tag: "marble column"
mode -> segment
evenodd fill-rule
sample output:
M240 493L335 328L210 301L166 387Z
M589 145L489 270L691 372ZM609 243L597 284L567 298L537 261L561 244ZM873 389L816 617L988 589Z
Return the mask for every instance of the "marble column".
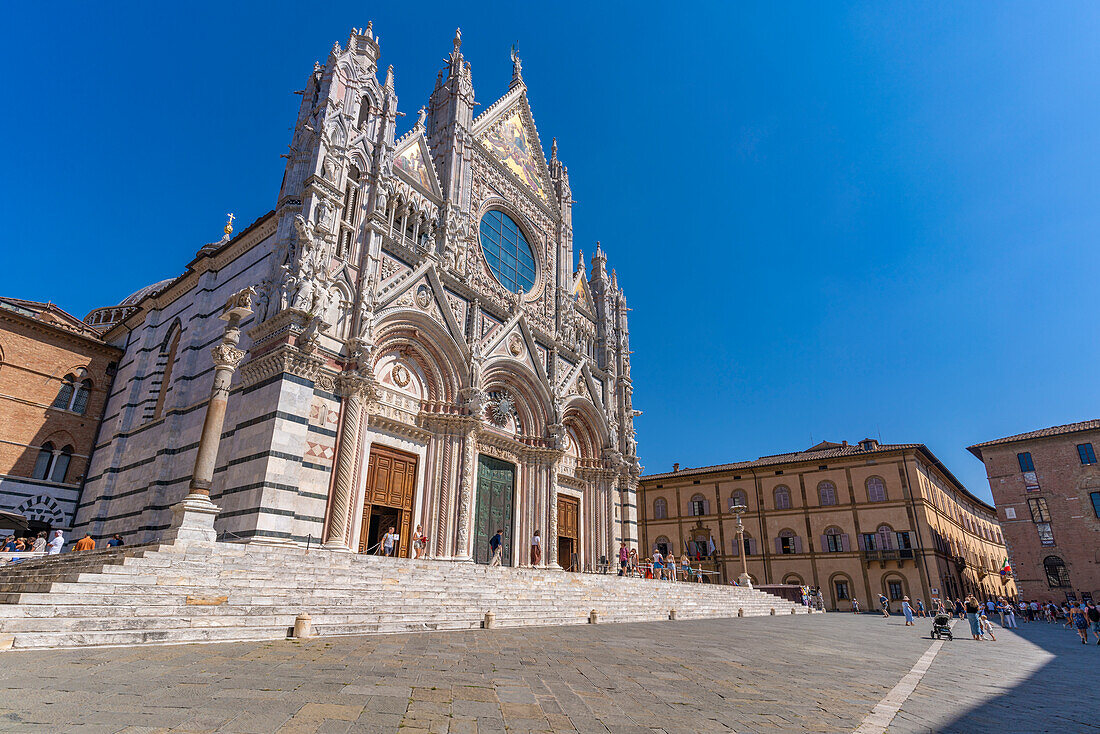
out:
M356 370L340 374L337 384L343 401L340 420L340 439L336 454L336 462L328 508L329 520L327 525L324 545L325 549L350 551L354 502L356 495L355 483L363 408L370 392L370 380Z
M477 426L468 429L465 434L463 442L462 474L459 495L456 560L473 561L471 545L472 504L477 476Z
M252 298L257 292L250 286L232 295L228 300L219 318L227 322L221 342L211 350L215 371L210 400L207 407L187 496L184 500L173 506L173 519L169 528L161 538L162 542L175 544L198 541L213 542L217 539L212 523L220 510L209 498L225 416L232 376L246 353L239 346L241 320L252 313Z
M558 464L555 460L549 467L548 504L548 529L547 536L544 542L545 546L546 565L554 570L560 568L558 557L558 499L557 470Z

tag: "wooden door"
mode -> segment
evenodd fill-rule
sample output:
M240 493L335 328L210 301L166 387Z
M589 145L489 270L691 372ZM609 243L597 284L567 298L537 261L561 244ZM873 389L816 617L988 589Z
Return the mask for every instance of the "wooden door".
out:
M515 475L515 465L491 457L480 455L478 459L478 472L474 546L474 558L476 562L488 564L491 559L489 541L498 529L504 530L502 553L502 565L511 565L513 542L513 511Z
M363 518L360 534L360 552L364 552L373 544L369 532L372 512L377 508L384 508L388 511L394 511L398 517L397 532L400 537L397 555L401 557L409 557L411 533L412 510L415 493L417 472L417 459L415 455L380 446L372 446L369 458Z
M578 548L580 547L579 540L579 500L559 493L557 502L558 524L558 565L566 569L576 571L580 570Z

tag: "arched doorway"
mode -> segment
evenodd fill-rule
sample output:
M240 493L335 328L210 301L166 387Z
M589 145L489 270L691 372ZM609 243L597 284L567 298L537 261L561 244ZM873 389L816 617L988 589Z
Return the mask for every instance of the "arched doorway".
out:
M492 559L489 543L497 531L503 531L502 564L508 566L513 564L512 550L514 546L513 528L515 476L515 465L486 455L478 455L477 491L474 540L474 560L478 563L488 564Z

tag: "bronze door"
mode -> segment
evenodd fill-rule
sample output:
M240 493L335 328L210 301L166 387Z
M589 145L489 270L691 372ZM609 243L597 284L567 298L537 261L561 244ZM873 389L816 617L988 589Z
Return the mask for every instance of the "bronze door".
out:
M401 557L409 557L412 514L417 472L417 456L380 446L372 446L369 458L363 518L360 535L360 552L366 552L379 543L391 523L399 536L397 555Z
M512 531L515 473L515 465L481 454L478 459L478 471L474 545L474 558L476 562L486 564L492 561L488 543L498 529L504 531L502 547L502 564L509 567L512 563L512 550L513 544Z

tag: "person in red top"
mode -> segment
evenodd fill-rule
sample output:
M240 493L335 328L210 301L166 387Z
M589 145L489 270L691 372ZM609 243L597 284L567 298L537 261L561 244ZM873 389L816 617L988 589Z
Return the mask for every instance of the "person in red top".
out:
M95 549L95 543L90 534L87 534L76 543L73 549L75 551L83 551Z
M620 565L619 576L625 576L627 573L627 568L629 560L629 551L625 542L622 542L618 553Z

